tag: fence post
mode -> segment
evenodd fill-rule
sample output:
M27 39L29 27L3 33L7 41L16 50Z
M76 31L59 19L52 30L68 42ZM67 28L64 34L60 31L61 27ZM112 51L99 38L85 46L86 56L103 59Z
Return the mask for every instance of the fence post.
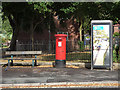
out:
M51 50L51 43L50 39L51 35L50 36L51 33L49 29L49 54Z
M1 45L0 56L0 58L3 58L3 42Z
M66 41L66 53L68 53L68 32L66 32L67 36Z

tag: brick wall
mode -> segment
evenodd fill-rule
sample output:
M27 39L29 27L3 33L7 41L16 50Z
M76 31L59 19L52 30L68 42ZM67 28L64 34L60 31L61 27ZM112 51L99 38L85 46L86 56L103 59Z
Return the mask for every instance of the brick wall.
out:
M120 30L120 24L116 24L112 26L114 27L114 32L112 33L118 32L119 34Z
M60 21L59 21L57 16L54 16L54 21L56 24L56 28L58 29L54 30L56 31L51 33L51 38L50 36L51 40L54 40L55 39L54 34L55 36L56 32L68 32L69 36L69 38L68 36L69 40L74 40L72 41L80 39L79 38L79 34L78 27L79 29L78 22L77 24L75 19L73 22L72 18L64 22L68 25L66 27L62 27L60 24ZM44 29L43 32L34 32L34 40L49 40L49 33L47 29ZM18 40L24 40L22 41L26 40L30 40L30 33L29 32L21 31L19 33Z

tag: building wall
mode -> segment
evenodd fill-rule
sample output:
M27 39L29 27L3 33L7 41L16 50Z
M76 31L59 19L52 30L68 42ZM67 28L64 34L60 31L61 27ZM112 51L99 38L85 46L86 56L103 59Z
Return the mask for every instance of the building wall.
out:
M55 36L54 35L58 32L68 32L68 40L70 40L70 42L68 46L69 49L72 50L78 50L79 48L78 42L79 38L79 29L78 31L79 27L78 23L75 22L77 21L72 19L72 18L68 20L65 21L65 22L67 26L66 27L62 27L60 24L60 21L59 21L57 16L54 16L54 21L56 24L56 28L58 28L54 31L56 32L51 32L50 37L51 40L55 40ZM46 44L49 40L49 31L46 29L44 29L43 32L34 32L34 41L46 41ZM31 40L30 37L30 33L29 32L21 31L20 30L18 38L16 39L20 42L27 42Z
M79 27L75 20L73 21L72 22L72 18L64 22L68 25L66 27L62 27L60 24L60 21L59 21L57 16L54 16L54 21L56 24L56 28L57 28L55 32L51 32L50 36L51 40L54 40L55 39L54 34L55 36L56 32L68 32L69 37L68 35L69 40L74 40L72 41L77 40L79 39L79 33L78 29ZM49 31L46 29L44 29L43 32L34 32L34 40L49 40ZM30 40L30 33L25 31L20 31L19 34L18 38L16 39L24 41L26 40Z
M117 32L119 33L120 31L119 27L114 27L114 33Z
M114 30L113 34L114 33L116 32L120 33L120 24L115 24L114 26L113 24Z
M120 27L119 29L120 25L120 24L116 24L112 26L114 26L114 34L116 32L120 33ZM119 55L120 53L120 47L119 48ZM119 40L119 44L120 46L120 41ZM119 37L120 37L120 36L119 35Z
M69 40L77 40L79 37L79 29L78 31L79 27L79 26L75 19L73 21L72 18L68 20L64 21L65 22L67 26L66 27L62 27L60 24L60 20L59 22L57 15L56 17L55 15L54 20L56 24L56 26L60 31L61 32L68 32L69 36L69 38L68 36ZM59 31L58 30L58 32L59 32Z
M40 41L38 40L49 40L49 34L48 30L45 29L43 32L34 32L34 36L33 34L34 38L35 42L36 40ZM30 33L29 32L21 31L20 30L19 35L17 39L21 41L27 41L31 40L30 37ZM50 37L52 41L54 38L54 33L51 33Z

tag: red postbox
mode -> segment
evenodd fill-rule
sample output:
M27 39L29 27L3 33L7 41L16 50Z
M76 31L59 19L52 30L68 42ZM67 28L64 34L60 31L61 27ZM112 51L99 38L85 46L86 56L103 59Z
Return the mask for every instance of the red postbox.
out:
M57 34L55 35L56 39L56 54L55 67L66 67L66 39L67 35L65 34Z

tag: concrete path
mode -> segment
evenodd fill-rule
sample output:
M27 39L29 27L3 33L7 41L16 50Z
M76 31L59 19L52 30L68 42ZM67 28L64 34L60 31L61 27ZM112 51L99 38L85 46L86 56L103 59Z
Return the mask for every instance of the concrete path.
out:
M120 84L118 84L118 70L111 71L103 69L96 69L92 70L84 68L62 68L44 67L35 67L33 68L29 66L25 67L21 67L19 66L17 67L11 66L11 68L6 71L5 72L5 67L2 68L2 84L0 84L0 88L44 88L44 87L49 88L118 88L118 87ZM8 89L4 89L6 90ZM11 90L13 89L9 89ZM16 90L18 89L14 89ZM24 90L26 89L22 89Z
M118 72L117 70L111 71L102 69L94 70L87 69L71 68L56 68L48 67L44 68L36 67L33 68L29 67L23 68L25 67L20 68L16 68L12 67L11 68L7 70L9 71L5 71L5 68L3 68L2 73L2 83L5 84L11 84L28 83L46 83L63 82L88 82L105 81L118 81Z
M1 86L4 87L5 90L10 90L8 89L13 90L27 90L25 89L30 90L28 89L33 90L35 89L33 88L37 88L34 90L38 89L37 90L41 89L40 90L44 88L44 90L49 90L50 88L54 89L58 88L56 89L62 88L66 90L66 89L69 90L73 90L73 88L77 88L74 90L78 89L79 90L84 90L82 89L87 90L91 89L90 90L98 89L102 90L100 88L104 89L107 90L105 89L110 90L114 90L118 89L119 90L118 87L118 83L116 82L63 82L59 83L35 83L31 84L33 83L23 84L14 84L0 85L1 88Z
M117 88L56 88L58 89L54 88L18 88L20 89L16 88L17 89L10 88L12 89L1 89L4 90L120 90Z

